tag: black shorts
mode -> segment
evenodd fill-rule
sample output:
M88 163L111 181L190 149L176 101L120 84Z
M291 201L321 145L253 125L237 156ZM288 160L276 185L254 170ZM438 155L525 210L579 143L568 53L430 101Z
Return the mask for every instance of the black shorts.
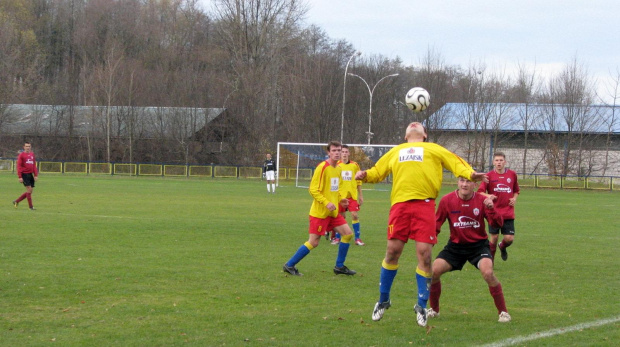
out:
M29 186L31 187L35 187L35 183L34 176L32 173L22 173L22 175L23 185L27 187Z
M496 228L489 225L489 233L494 235L499 234L500 230L502 235L515 235L514 219L505 219L504 222L503 226L500 228Z
M439 258L444 260L452 266L452 271L461 270L466 262L468 261L478 269L478 264L481 259L486 258L492 259L491 253L488 240L482 240L475 243L460 244L449 242L439 254L436 258Z

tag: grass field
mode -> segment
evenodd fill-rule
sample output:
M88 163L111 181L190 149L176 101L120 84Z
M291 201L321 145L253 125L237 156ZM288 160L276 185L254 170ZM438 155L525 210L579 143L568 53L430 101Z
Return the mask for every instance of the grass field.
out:
M452 346L509 345L508 338L519 346L617 346L620 339L620 221L620 193L576 190L523 190L517 206L516 238L507 262L498 260L495 273L502 283L512 323L500 324L487 286L476 269L467 264L463 271L444 275L441 317L429 321L430 331L416 325L412 308L415 302L415 257L413 244L407 245L392 291L392 306L379 323L369 319L378 294L379 270L385 250L385 233L389 202L389 191L365 191L365 203L360 214L364 247L352 246L346 264L359 273L351 278L332 274L337 248L324 242L298 265L303 277L285 276L282 265L307 238L307 214L312 200L306 190L282 186L275 195L267 194L264 182L247 180L175 179L167 178L40 176L33 197L37 211L29 211L25 201L15 210L10 202L24 191L14 175L1 174L0 211L0 346L60 345L65 346L165 346L182 345L209 346ZM437 254L449 237L445 228L433 253ZM523 341L518 339L538 333L541 337ZM442 194L454 188L445 186Z

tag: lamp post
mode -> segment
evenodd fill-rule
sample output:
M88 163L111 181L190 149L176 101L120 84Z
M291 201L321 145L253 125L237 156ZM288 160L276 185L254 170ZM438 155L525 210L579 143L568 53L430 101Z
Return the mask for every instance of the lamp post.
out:
M343 136L344 120L345 104L346 84L346 80L348 67L353 58L361 55L361 51L357 51L352 54L347 63L345 67L344 79L343 88L343 100L342 105L341 126L341 135L340 140L342 144L343 141Z
M367 133L368 137L368 144L370 144L371 138L374 134L371 132L372 110L372 100L374 91L377 86L385 79L389 77L395 77L399 75L398 73L388 75L383 77L371 88L365 80L360 76L356 74L350 73L348 73L348 74L356 77L362 80L366 86L369 92L370 99L369 106L369 128Z

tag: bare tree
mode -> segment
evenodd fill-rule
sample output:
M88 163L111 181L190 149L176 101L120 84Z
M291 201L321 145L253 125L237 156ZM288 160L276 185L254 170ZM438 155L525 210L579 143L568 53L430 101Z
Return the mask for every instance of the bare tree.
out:
M618 110L618 104L620 100L620 68L616 68L615 74L612 74L612 82L607 87L611 103L607 105L612 109L608 112L604 112L607 114L601 119L606 129L605 140L605 154L602 171L602 175L604 176L610 165L610 151L612 147L612 137L613 131L617 128L620 121L620 116Z
M518 69L515 88L515 101L523 105L523 107L519 107L517 111L517 115L519 119L520 125L523 129L523 145L522 168L522 173L527 173L528 154L528 150L530 146L529 139L531 129L539 118L539 108L535 107L535 97L540 91L540 83L537 79L537 75L535 67L529 70L524 64L518 64Z
M575 165L576 174L580 174L584 169L583 165L584 159L584 148L589 131L596 123L595 115L589 106L594 98L592 91L595 90L586 69L575 57L554 80L554 99L558 101L557 107L559 108L561 118L566 134L564 145L562 168L562 175L568 175ZM573 149L577 151L576 158L572 156Z

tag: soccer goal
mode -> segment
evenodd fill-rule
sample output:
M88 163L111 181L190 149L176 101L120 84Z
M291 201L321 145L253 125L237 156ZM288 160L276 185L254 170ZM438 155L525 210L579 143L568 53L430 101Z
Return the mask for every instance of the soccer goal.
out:
M278 175L275 182L279 186L286 182L286 184L290 183L296 187L304 188L308 188L315 168L322 161L327 160L326 149L327 143L304 143L278 142L277 151L277 169ZM381 156L389 151L395 145L376 145L354 144L348 144L350 152L350 160L357 162L363 170L371 168ZM385 184L391 184L391 175L384 182L373 184L363 184L363 190L373 189L389 190L390 186Z

